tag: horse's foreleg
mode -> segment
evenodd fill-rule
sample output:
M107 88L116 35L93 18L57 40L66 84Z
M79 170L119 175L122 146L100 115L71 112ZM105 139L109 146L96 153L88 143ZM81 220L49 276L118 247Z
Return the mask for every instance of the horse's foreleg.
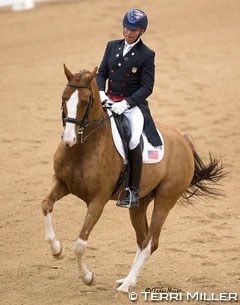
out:
M78 266L78 275L84 283L88 285L93 284L94 277L94 273L89 271L83 260L84 254L86 249L87 243L88 238L94 226L97 222L101 215L105 204L101 204L98 202L91 202L88 207L87 214L86 214L84 223L80 233L76 242L75 241L74 250L75 254L76 254Z
M49 193L44 199L42 202L42 210L44 215L45 229L46 233L45 238L48 243L49 243L51 250L53 256L57 259L61 259L62 257L62 247L60 241L56 240L56 239L53 227L52 218L53 205L55 201L59 200L59 199L68 194L68 192L65 186L62 182L61 183L55 175L53 178L53 184L51 189Z

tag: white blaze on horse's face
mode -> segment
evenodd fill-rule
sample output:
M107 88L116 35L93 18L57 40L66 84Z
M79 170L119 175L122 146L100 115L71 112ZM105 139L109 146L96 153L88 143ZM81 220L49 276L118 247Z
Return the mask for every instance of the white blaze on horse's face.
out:
M64 144L71 147L75 144L76 144L77 136L76 131L75 124L67 122L65 128L62 138L62 140ZM78 90L75 90L68 101L66 101L67 113L67 115L68 117L76 119L77 112L78 98Z

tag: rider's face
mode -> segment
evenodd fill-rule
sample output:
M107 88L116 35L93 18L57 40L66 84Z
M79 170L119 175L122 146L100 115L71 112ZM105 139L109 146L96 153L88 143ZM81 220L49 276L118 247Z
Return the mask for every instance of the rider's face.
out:
M131 44L135 42L138 38L140 36L144 33L144 30L131 30L126 27L123 27L123 35L128 44Z

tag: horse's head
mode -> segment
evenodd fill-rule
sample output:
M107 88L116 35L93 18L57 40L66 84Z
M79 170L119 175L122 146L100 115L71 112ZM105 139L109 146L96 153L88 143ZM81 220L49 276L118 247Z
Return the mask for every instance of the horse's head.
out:
M62 97L63 119L64 128L64 132L62 136L62 140L65 145L72 147L77 141L78 134L81 134L89 122L95 97L99 99L99 92L97 96L97 87L96 82L93 82L97 72L97 67L91 72L85 70L78 72L80 73L72 74L70 71L64 64L64 71L68 82L63 92Z

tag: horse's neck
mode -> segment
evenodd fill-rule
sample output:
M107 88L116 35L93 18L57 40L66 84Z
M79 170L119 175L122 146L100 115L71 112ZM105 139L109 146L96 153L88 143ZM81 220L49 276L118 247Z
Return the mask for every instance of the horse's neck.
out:
M105 143L110 141L105 139L111 139L111 130L110 121L108 118L108 114L104 111L100 98L99 90L96 82L94 78L91 84L92 85L93 99L93 103L92 108L89 115L88 120L89 125L85 129L83 133L83 140L86 136L87 137L87 141L85 142L87 145L84 144L84 148L81 148L81 144L79 147L81 149L85 150L85 149L89 150L88 146L92 146L93 142L95 146L92 151L96 151L99 147L101 151L101 149L102 145L106 145L105 150L109 144ZM101 141L102 142L101 147L98 145Z
M110 122L107 118L107 114L104 111L103 115L106 115L106 120L99 125L97 124L93 124L84 129L83 134L83 138L82 138L84 142L82 144L80 138L77 144L70 150L69 149L64 152L70 153L70 158L69 162L76 162L73 160L77 159L79 164L80 163L83 165L89 163L89 160L97 160L96 164L101 161L106 151L111 152L110 155L112 155L115 151L114 147L114 143L112 137L111 127Z
M102 106L100 98L99 90L96 82L95 79L92 82L93 99L94 98L92 109L90 115L92 121L94 121L101 120L105 115L105 113Z

